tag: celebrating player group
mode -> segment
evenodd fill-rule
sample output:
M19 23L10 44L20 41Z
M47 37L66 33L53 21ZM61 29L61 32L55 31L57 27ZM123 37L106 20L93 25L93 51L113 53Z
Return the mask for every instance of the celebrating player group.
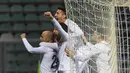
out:
M59 7L56 12L54 16L53 16L51 12L44 12L44 15L47 19L48 17L54 26L53 30L47 30L43 31L40 37L40 40L39 47L34 47L30 44L26 38L26 33L21 34L21 36L23 43L25 46L28 52L33 53L38 53L43 54L42 59L40 65L40 73L82 73L84 66L83 68L83 63L88 62L92 56L96 55L97 57L96 63L97 67L97 73L111 73L111 66L110 62L111 56L111 47L104 39L104 35L103 37L102 33L97 33L97 31L95 31L93 35L93 39L98 43L94 44L91 44L91 42L88 42L85 35L84 34L80 27L73 21L67 18L66 11L66 9L65 8L61 8ZM84 44L81 46L75 47L78 45L75 45L83 42ZM89 65L86 73L91 73L89 70ZM78 39L81 39L81 41L78 41ZM84 64L87 65L89 64Z

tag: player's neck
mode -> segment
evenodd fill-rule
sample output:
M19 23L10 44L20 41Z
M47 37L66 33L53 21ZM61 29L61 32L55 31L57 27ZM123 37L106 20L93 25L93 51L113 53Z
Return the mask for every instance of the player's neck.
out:
M60 19L59 22L64 23L66 20L67 19Z
M67 18L63 19L63 22L67 21L66 20L66 19Z

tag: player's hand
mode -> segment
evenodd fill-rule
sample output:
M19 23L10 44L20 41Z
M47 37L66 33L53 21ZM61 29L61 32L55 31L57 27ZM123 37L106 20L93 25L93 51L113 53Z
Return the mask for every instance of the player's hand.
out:
M87 41L87 40L84 34L83 33L82 38L83 42L86 43Z
M94 31L93 35L93 39L96 40L97 40L97 31Z
M65 51L67 56L69 57L73 57L75 54L73 51L68 48L67 47Z
M21 36L21 38L26 38L26 34L24 33L22 33Z
M67 48L65 51L67 56L70 56L70 50Z
M44 16L46 16L50 18L53 18L53 16L51 12L44 12Z
M97 31L94 31L93 35L96 36L97 35Z

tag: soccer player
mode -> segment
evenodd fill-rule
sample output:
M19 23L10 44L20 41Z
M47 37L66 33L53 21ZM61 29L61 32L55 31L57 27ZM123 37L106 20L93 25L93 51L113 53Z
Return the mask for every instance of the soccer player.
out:
M77 52L71 51L70 49L66 49L66 52L67 56L68 56L74 59L78 59L80 61L84 61L90 58L91 56L96 55L97 57L96 63L97 65L97 72L100 73L111 73L111 63L110 65L111 53L110 55L111 51L111 48L109 44L110 43L107 43L104 39L104 37L100 34L94 36L95 41L96 41L98 42L94 45L88 42L87 41L86 46L83 46L78 49Z
M81 38L81 37L83 34L83 32L77 24L73 21L67 18L66 13L66 9L65 8L61 8L59 7L56 12L55 14L55 18L57 19L59 23L65 23L68 27L69 34L68 32L69 36L69 40L67 44L68 47L78 47L76 46L75 45L81 42L77 39ZM62 64L63 62L63 66L64 66L66 67L62 69L67 70L66 68L67 68L66 62L67 63L68 61L68 66L72 65L70 66L73 66L69 68L72 70L73 70L75 65L76 65L76 63L71 61L70 59L65 59L64 57L68 58L65 56L61 58L63 58Z
M57 43L52 43L53 33L52 31L46 31L48 30L44 31L43 31L40 37L40 41L41 41L39 45L41 46L39 47L32 47L29 42L28 42L26 38L26 34L25 33L21 34L21 37L23 42L25 46L28 51L28 52L33 53L40 53L44 54L43 59L42 57L42 61L40 65L40 73L55 73L55 71L53 71L52 67L51 67L54 60L54 58L55 54L56 54L52 48L47 47L45 46L51 43L53 45L53 49L54 47L55 49L59 47L58 46Z
M83 32L77 24L73 21L69 19L67 19L66 13L66 9L64 8L59 7L56 12L55 15L56 20L57 19L59 23L65 23L68 27L68 31L70 32L70 36L73 37L78 36L82 36L83 34Z

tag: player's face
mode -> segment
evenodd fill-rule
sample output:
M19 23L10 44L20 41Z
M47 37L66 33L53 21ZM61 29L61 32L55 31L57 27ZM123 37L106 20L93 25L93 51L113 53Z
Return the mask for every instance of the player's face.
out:
M58 9L56 12L55 17L58 21L65 19L66 16L65 15L63 11Z
M101 37L100 35L96 35L95 37L94 35L94 40L97 42L101 42L99 41Z
M43 32L42 33L40 37L40 41L42 42L46 42L48 37L47 34L49 32L45 31Z
M94 41L98 42L98 35L94 35L93 37Z

